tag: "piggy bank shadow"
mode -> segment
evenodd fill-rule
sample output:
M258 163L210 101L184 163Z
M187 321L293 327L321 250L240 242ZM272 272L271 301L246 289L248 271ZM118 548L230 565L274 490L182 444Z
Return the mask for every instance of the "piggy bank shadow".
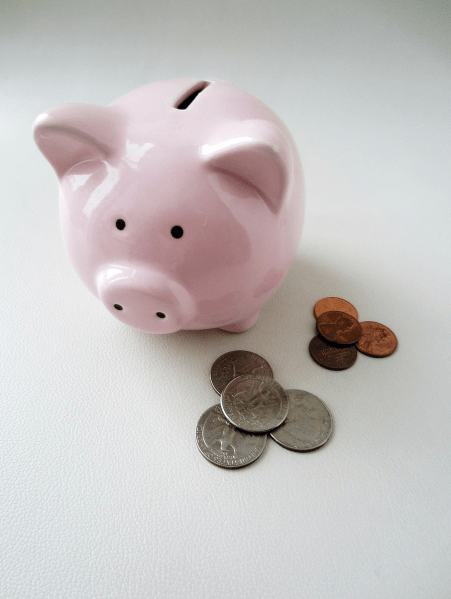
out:
M133 331L134 341L151 360L152 368L158 368L163 364L171 364L175 379L171 383L180 384L181 389L192 384L192 393L197 385L192 372L199 372L199 389L207 389L211 391L209 380L211 366L216 358L229 351L240 349L256 352L269 360L274 370L280 372L282 367L295 369L311 368L312 363L308 350L308 345L312 337L316 334L313 307L318 300L327 296L340 296L353 302L354 296L351 290L359 287L343 267L343 272L338 272L327 265L313 259L299 256L294 261L282 284L262 309L258 320L252 328L242 333L232 333L217 329L181 331L165 335L153 335ZM211 403L217 401L218 397L213 393ZM166 367L161 366L161 370L167 372Z
M182 346L196 344L200 341L207 344L221 342L226 344L245 345L249 339L252 343L273 344L275 340L299 340L300 335L304 333L307 327L309 334L315 334L315 321L313 315L313 308L316 302L323 297L332 296L343 297L351 302L356 301L354 289L358 288L358 281L354 280L344 268L342 273L319 261L299 256L294 260L290 269L282 283L275 293L263 307L256 324L246 332L240 333L231 333L217 329L194 331L181 331L172 335Z

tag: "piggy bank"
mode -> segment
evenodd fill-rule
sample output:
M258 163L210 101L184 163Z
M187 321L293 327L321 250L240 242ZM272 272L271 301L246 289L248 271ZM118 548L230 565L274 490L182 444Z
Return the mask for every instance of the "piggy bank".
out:
M105 107L81 104L67 104L55 107L38 117L34 126L35 141L56 172L59 180L61 227L69 255L82 281L116 318L130 326L150 333L168 333L180 330L218 328L234 332L246 331L256 322L261 308L281 283L296 253L303 220L304 188L301 164L294 141L283 122L262 102L231 84L220 80L179 79L150 84L127 94Z

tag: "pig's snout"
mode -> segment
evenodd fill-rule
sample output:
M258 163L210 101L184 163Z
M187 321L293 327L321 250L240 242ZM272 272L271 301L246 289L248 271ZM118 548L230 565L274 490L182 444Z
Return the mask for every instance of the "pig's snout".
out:
M180 284L163 273L141 265L131 266L110 265L101 271L97 280L97 286L100 299L111 313L122 322L133 327L152 333L168 333L177 331L186 327L195 315L195 305L187 290Z

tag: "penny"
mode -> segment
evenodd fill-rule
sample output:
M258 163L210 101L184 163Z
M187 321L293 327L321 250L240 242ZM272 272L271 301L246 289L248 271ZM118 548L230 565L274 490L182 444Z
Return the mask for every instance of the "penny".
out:
M204 457L215 465L230 469L240 468L248 465L256 460L262 453L266 445L267 435L255 435L237 429L226 420L220 405L216 404L205 411L199 419L196 430L196 439L198 448Z
M337 297L328 297L320 300L315 304L314 309L314 316L316 320L324 313L330 311L337 311L346 313L352 316L358 321L358 313L356 309L352 304L347 301Z
M277 443L286 448L295 451L311 451L320 447L326 443L330 436L332 431L332 417L326 405L316 396L308 392L300 390L284 390L289 399L289 409L287 417L283 424L276 429L270 432L270 435Z
M385 325L371 321L365 321L360 323L362 328L362 334L356 345L357 349L364 354L373 357L385 357L391 355L397 347L397 339L394 333Z
M255 374L262 375L273 378L273 372L269 363L257 354L249 351L240 350L236 350L221 355L214 363L211 369L211 383L216 392L220 395L230 381L239 376L245 374Z
M235 426L248 432L259 433L267 432L279 426L286 418L288 411L288 398L280 384L271 378L258 375L246 374L233 379L226 387L221 395L221 407L228 420Z
M335 311L330 311L322 314L318 319L316 324L319 334L328 341L339 344L349 345L357 342L362 333L362 329L359 322L352 316L346 313Z
M354 364L357 358L357 351L355 345L344 346L335 346L322 339L317 334L311 341L309 347L310 355L317 364L325 368L336 371L348 369Z

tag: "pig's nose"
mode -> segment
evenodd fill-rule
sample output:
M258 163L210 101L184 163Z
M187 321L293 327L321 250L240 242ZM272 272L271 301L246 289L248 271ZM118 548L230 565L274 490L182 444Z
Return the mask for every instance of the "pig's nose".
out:
M190 295L182 285L172 278L159 271L140 265L133 266L109 265L100 272L97 282L99 297L109 311L117 318L126 324L141 330L153 333L169 333L185 328L193 318L195 314L195 305Z

